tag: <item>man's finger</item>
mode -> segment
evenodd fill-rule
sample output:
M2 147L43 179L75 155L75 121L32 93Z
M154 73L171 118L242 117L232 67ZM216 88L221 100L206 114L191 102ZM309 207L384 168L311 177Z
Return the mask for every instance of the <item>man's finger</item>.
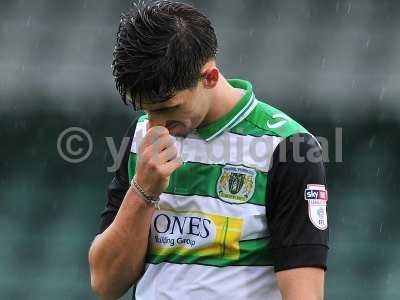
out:
M150 147L148 151L151 151L151 155L155 157L157 157L158 156L160 152L169 147L176 147L174 144L174 139L170 136L166 134L163 135L156 138L151 137L153 136L146 135L142 143L139 147L140 147L138 151L143 152L145 148ZM152 133L151 131L150 134Z
M176 158L167 162L163 164L162 164L161 168L163 171L165 176L170 176L173 172L174 171L178 168L183 164L183 162L180 158L176 157Z
M149 129L143 139L142 144L145 148L153 144L156 144L156 148L161 150L164 148L160 148L158 145L162 146L165 144L165 140L167 139L171 139L168 129L164 127L158 126ZM166 143L169 144L171 143Z
M167 162L176 158L177 156L177 150L175 146L173 146L165 149L159 153L158 154L158 162L159 164L163 164Z
M165 121L158 120L154 119L150 119L149 117L147 128L147 132L150 129L154 127L159 126L165 127L166 123Z

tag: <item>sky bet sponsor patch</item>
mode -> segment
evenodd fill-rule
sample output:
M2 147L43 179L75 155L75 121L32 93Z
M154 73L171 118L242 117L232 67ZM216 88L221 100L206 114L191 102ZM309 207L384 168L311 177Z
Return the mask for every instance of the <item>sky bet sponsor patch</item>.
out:
M199 212L189 212L160 210L155 212L152 219L151 230L151 254L161 256L167 255L194 256L206 256L211 257L216 256L234 260L239 258L240 252L239 243L243 225L243 220L239 218L210 214Z
M308 203L308 207L309 217L311 221L314 226L321 230L325 230L328 226L327 221L327 213L326 208L327 204L328 196L327 190L326 190L324 185L312 184L308 184L305 190L304 195L305 199Z

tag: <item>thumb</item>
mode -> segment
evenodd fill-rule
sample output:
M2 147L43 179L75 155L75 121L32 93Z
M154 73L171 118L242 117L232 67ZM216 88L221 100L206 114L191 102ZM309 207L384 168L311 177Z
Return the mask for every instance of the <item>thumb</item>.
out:
M148 130L153 127L157 126L161 126L165 127L166 123L167 122L159 120L151 119L149 118L147 126L147 130Z

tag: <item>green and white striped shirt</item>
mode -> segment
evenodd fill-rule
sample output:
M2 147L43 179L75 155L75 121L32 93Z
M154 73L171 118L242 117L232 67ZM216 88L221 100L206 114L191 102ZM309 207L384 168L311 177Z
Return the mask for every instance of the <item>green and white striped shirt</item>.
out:
M274 262L271 250L271 234L267 225L266 206L269 200L267 178L274 150L286 138L298 133L308 134L307 130L285 114L265 103L257 100L249 82L237 79L228 81L232 86L246 90L245 94L231 111L219 120L184 137L175 137L179 155L185 163L171 175L168 188L160 197L161 210L156 210L152 218L149 239L149 252L147 256L145 271L136 287L135 298L140 299L243 299L281 299L274 271ZM146 133L147 115L143 115L137 122L128 163L129 181L134 176L138 145Z

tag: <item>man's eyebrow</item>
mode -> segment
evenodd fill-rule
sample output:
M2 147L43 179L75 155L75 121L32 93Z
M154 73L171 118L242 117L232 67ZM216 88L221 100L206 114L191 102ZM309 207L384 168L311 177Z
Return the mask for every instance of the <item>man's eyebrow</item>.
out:
M144 108L147 110L154 112L159 112L171 110L176 108L181 104L174 104L176 105L168 106L156 109L149 109L147 108L148 109Z

